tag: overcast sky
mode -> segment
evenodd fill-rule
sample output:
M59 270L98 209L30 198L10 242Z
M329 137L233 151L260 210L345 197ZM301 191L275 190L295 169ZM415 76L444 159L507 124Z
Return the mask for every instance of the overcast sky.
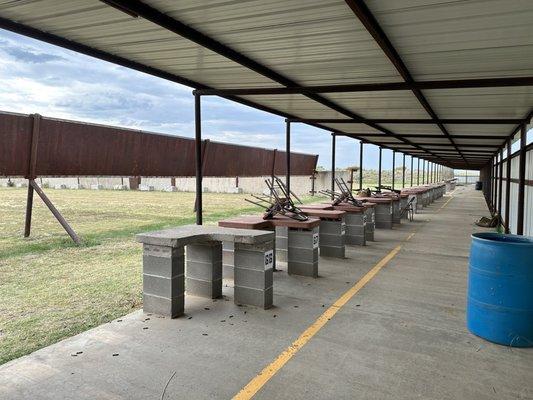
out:
M121 67L0 29L0 110L22 113L38 113L45 116L101 123L189 137L194 136L192 89L184 86ZM203 137L214 140L270 148L284 148L285 126L283 118L240 105L217 97L202 98ZM293 124L291 144L293 151L319 154L319 165L331 169L331 136L329 132L301 124ZM337 138L337 167L357 165L359 142L353 139ZM365 145L365 168L378 168L377 146ZM383 168L390 168L392 156L390 150L384 150ZM397 155L397 165L401 164L401 156Z

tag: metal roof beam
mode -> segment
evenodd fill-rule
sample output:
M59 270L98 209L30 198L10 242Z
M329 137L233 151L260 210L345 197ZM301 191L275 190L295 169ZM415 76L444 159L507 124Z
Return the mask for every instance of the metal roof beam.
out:
M299 86L296 82L282 75L222 43L214 39L144 3L137 0L113 0L114 6L118 6L147 20L161 27L189 40L245 67L259 74L287 87L295 86ZM354 119L362 119L362 117L351 111L317 94L308 94L307 97L329 108ZM363 122L373 128L383 132L390 136L398 138L406 143L411 144L407 139L400 138L397 134L376 124ZM425 150L428 154L432 153Z
M363 0L345 0L346 3L354 13L359 20L367 30L392 63L404 80L409 84L414 84L414 80L407 67L383 30ZM435 122L441 131L447 136L449 140L455 147L457 151L462 154L444 125L438 121L437 115L419 88L412 88L412 92L426 111Z
M389 118L385 119L366 119L365 121L374 123L383 124L434 124L437 122L444 124L461 124L470 125L474 124L479 125L510 125L521 124L525 121L522 119L497 119L493 118L483 119L463 118L441 119L436 120L432 119L404 118ZM332 118L328 119L322 118L324 119L291 119L290 122L315 123L327 123L344 124L363 123L361 119Z
M360 84L328 85L288 87L261 87L230 89L203 89L197 91L200 95L278 95L301 94L338 93L389 91L424 89L454 89L477 88L511 87L518 86L533 86L533 77L507 77L503 78L493 78L441 80L410 82L368 83Z
M488 135L455 135L454 133L453 138L456 139L489 140L506 140L509 136L499 135L492 136ZM439 134L400 134L399 136L410 138L433 139L446 139L445 135ZM379 137L383 138L385 136L383 134L354 132L355 133L340 133L339 135L355 134L366 138L367 137L371 138L374 137Z

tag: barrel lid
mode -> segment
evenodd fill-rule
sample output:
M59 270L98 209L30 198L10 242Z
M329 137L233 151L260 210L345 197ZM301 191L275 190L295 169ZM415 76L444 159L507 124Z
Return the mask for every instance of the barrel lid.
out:
M503 234L495 232L479 232L471 235L473 240L477 240L481 241L497 243L508 245L530 246L533 245L533 237L509 234Z

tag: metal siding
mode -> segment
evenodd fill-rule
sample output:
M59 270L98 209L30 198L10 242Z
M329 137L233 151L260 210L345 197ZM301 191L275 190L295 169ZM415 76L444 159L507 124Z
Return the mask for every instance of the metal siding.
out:
M31 142L31 134L32 124L31 119L24 115L10 114L5 113L0 120L0 176L25 176L28 174L29 160L29 154Z
M524 215L524 235L533 236L533 186L526 184L525 188ZM526 181L533 182L533 150L529 150L526 154Z
M38 139L36 166L36 176L195 176L195 139L167 135L163 135L115 127L48 118L41 118ZM274 165L274 153L278 154L276 161L278 173L284 173L285 168L284 161L285 153L276 150L207 141L203 141L204 176L230 177L235 176L270 176ZM31 122L31 116L0 113L0 140L8 145L0 147L0 157L1 175L10 176L27 176L29 161ZM292 174L297 175L311 175L315 169L316 155L295 153L291 153Z

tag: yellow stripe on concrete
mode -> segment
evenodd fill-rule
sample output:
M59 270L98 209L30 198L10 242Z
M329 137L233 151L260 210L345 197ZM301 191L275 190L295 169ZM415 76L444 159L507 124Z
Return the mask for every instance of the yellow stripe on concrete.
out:
M450 197L437 211L438 212L442 210L442 209L455 197L451 196Z
M255 377L238 393L232 399L238 400L251 399L284 365L339 311L343 306L371 280L375 277L380 270L397 255L402 246L398 245L383 258L354 285L347 291L331 306L310 326L287 348L270 364L267 366ZM408 241L414 233L409 236Z

